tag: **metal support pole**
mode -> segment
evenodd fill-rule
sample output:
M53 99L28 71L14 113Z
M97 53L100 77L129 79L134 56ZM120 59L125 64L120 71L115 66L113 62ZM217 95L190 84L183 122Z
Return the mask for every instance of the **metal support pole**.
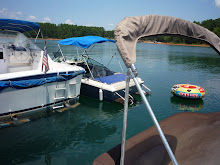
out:
M64 56L64 55L61 48L60 47L59 43L58 45L59 49L62 55L63 58Z
M131 68L128 69L132 78L133 79L140 94L150 115L158 131L161 138L168 153L174 165L178 165L178 164L172 151L168 143L160 126L155 116L147 99L146 98L146 97L143 92L141 87L136 78L137 72L135 66L132 64Z
M40 31L40 29L39 29L36 37L34 43L36 43L36 41L39 35Z
M128 106L128 102L129 96L128 98L129 90L129 86L130 78L129 73L127 70L126 81L125 97L124 106L124 112L123 127L122 137L121 152L121 156L120 165L124 165L125 149L126 133L127 126L127 122Z

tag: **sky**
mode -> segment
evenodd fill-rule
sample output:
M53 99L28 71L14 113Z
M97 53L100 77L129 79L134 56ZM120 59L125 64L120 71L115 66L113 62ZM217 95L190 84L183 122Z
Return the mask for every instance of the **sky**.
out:
M37 22L47 22L57 24L65 23L70 24L77 25L90 26L103 27L107 30L113 30L120 21L124 18L130 16L134 16L149 15L154 14L171 16L181 18L192 22L195 21L199 21L199 22L210 19L215 19L220 18L220 0L1 0L0 11L0 18L6 18L23 20Z

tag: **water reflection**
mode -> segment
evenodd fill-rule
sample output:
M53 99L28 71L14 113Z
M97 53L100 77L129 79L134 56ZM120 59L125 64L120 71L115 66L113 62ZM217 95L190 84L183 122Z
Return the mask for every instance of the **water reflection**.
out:
M100 114L103 118L105 116L109 118L115 116L115 115L123 110L123 105L115 102L108 102L102 101L102 102L97 99L88 97L86 96L80 96L80 97L79 101L81 105L80 108L89 107L89 111L85 111L89 113L90 113L90 117L91 115L100 116Z
M171 103L173 108L184 111L188 111L197 112L201 110L203 106L204 103L202 99L195 100L185 99L174 96L173 95L170 99Z
M184 70L198 69L209 72L210 73L215 73L213 74L219 73L220 69L220 59L217 54L218 53L212 52L210 49L212 48L203 48L204 50L204 52L200 52L198 55L198 52L176 52L171 50L170 54L168 57L168 63L170 66L174 66L179 65L180 68L182 64L184 68ZM192 50L194 49L189 49ZM202 49L201 47L200 49Z
M43 117L30 122L19 126L2 129L0 129L0 146L0 154L1 164L17 164L30 161L38 160L42 155L46 155L45 160L50 165L50 160L53 153L57 151L67 150L76 150L81 145L85 143L104 143L106 137L110 136L116 132L117 128L113 123L108 121L123 109L123 105L104 103L106 102L98 102L100 101L86 98L80 98L79 103L81 104L77 107L73 108L68 108L61 113L54 113L54 115ZM83 147L89 148L88 145ZM85 149L80 148L85 152Z

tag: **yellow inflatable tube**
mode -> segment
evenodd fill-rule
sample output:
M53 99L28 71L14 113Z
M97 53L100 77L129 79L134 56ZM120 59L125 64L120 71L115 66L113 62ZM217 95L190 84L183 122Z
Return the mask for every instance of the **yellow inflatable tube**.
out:
M204 97L205 95L205 90L201 87L196 85L186 84L177 84L173 86L171 90L171 93L176 96L184 98L193 99L200 99Z

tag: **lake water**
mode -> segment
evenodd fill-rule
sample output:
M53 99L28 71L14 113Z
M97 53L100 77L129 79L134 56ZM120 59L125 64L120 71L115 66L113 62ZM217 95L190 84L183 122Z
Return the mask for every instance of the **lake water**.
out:
M18 126L0 129L0 154L1 164L11 164L34 165L48 164L57 165L90 165L95 158L107 151L121 142L121 136L123 117L123 105L116 103L98 102L100 101L90 98L80 96L79 101L80 105L75 108L71 108L61 113L53 113L52 115L36 119L28 123ZM135 65L138 70L139 76L145 81L145 85L152 90L152 94L147 97L157 119L160 121L174 114L186 111L197 113L206 113L220 111L220 106L219 102L220 98L220 58L212 48L206 47L198 47L172 46L155 44L137 43L137 60ZM153 125L153 123L144 105L141 101L140 96L136 98L140 101L136 105L129 107L127 133L127 138L129 138ZM170 91L173 85L179 83L188 83L198 85L205 89L206 93L205 97L201 100L196 101L180 99L170 95ZM115 71L121 71L118 59L126 73L126 71L122 61L117 51L116 46L112 43L105 43L97 45L97 49L91 51L93 57L106 65L111 60L112 53L116 52L117 58L114 57L109 67ZM48 53L52 56L52 52L58 51L57 41L47 41ZM75 47L63 47L64 54L70 54L77 51ZM43 49L43 42L38 40L38 45ZM98 48L101 52L97 53ZM109 47L113 46L112 50Z

